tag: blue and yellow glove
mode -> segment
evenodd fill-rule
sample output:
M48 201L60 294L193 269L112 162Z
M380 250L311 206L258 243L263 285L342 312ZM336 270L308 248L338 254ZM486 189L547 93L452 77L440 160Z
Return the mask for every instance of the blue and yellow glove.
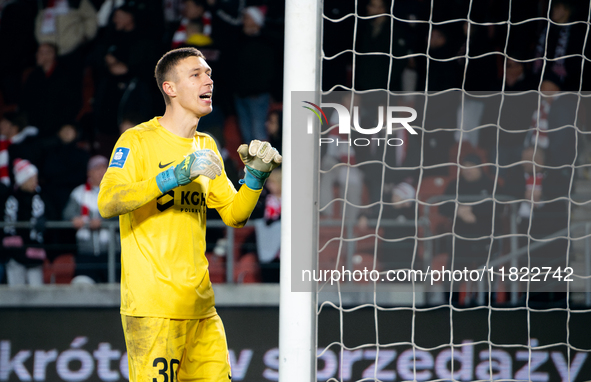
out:
M249 145L243 143L237 150L242 160L246 167L244 179L240 182L245 184L251 189L256 190L260 190L269 176L272 170L279 166L282 161L282 157L275 148L274 148L267 142L262 142L258 140L252 140Z
M222 164L219 158L214 151L207 149L196 151L188 155L177 166L173 166L157 175L156 180L158 187L163 194L174 188L188 184L196 178L201 175L205 176L213 180L217 176L221 175L222 171Z

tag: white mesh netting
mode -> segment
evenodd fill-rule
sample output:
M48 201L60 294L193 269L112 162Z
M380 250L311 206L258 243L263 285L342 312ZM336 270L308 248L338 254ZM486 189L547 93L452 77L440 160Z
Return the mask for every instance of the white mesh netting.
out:
M484 380L525 381L582 381L591 379L591 332L585 323L591 316L590 204L591 186L587 145L589 69L588 59L589 3L569 1L329 1L323 2L321 111L326 115L319 142L319 283L317 319L318 380L341 381L465 381ZM342 104L350 111L351 125L367 129L387 123L389 113L379 114L377 106L402 106L414 108L419 116L410 124L419 134L415 135L398 123L388 136L386 127L371 135L355 127L350 134L339 133L339 114L328 103Z

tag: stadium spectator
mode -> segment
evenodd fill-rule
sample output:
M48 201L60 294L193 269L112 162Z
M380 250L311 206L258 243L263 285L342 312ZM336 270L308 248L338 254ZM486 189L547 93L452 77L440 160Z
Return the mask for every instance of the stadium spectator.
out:
M581 79L582 58L586 29L585 23L570 23L576 19L578 6L584 9L582 2L578 2L566 0L556 0L551 2L550 22L546 23L544 28L539 35L535 51L536 60L533 65L533 71L540 80L552 75L558 78L557 85L564 90L574 91L579 90ZM564 58L571 55L576 55L573 57Z
M23 285L27 284L37 286L43 284L43 274L42 265L47 256L43 247L45 226L45 209L46 205L41 193L38 183L37 168L27 160L16 159L13 169L16 188L6 202L4 210L4 222L9 224L3 229L2 252L7 259L6 268L7 280L9 285ZM12 222L31 222L31 228L16 228Z
M52 44L56 46L58 55L72 64L73 69L81 71L85 54L85 44L93 40L97 32L97 16L96 11L90 0L40 0L41 8L37 16L35 24L35 35L39 44L48 43Z
M182 17L183 1L181 0L163 0L164 18L164 23L171 24L178 23Z
M0 108L2 104L12 106L18 103L24 74L27 69L35 65L34 55L37 45L34 32L35 20L37 12L37 2L28 0L13 0L0 2L0 50L3 54L0 63Z
M376 219L381 216L381 221L386 222L382 235L385 239L399 239L410 236L414 237L415 233L414 229L416 189L419 171L413 168L419 166L421 153L420 136L410 135L405 128L400 128L393 131L391 136L384 135L387 129L382 129L379 138L385 137L391 140L392 146L374 144L364 147L356 147L359 170L363 173L363 183L367 189L369 198L368 202L375 206L362 210L357 226L362 229L369 229L369 219ZM414 240L393 241L379 241L379 262L389 269L397 269L401 267L410 267L414 250ZM376 126L377 113L371 112L365 126ZM365 163L373 160L379 163ZM393 146L401 141L401 145Z
M11 113L8 113L4 118L0 119L0 183L10 187L11 182L10 179L10 168L8 148L12 143L12 138L16 136L22 128L18 125L12 122L14 117L11 118ZM26 124L23 120L22 125ZM16 115L12 112L12 116Z
M133 112L140 114L146 119L153 113L153 90L149 85L153 76L152 69L153 65L156 60L156 49L157 43L147 35L141 27L141 17L146 17L145 12L137 2L124 4L113 13L113 27L108 29L97 41L95 48L90 58L96 78L96 87L94 109L96 136L98 146L98 153L108 157L119 135L120 116Z
M0 135L3 135L5 141L4 145L9 157L3 159L3 163L11 169L14 164L16 158L26 159L35 164L39 164L42 158L38 137L38 128L27 125L27 118L25 114L21 112L6 112L0 122Z
M216 109L222 109L225 115L235 114L234 88L235 84L234 79L237 60L243 61L244 57L238 57L234 55L239 46L237 38L241 33L243 13L247 3L243 0L207 0L208 10L212 16L211 22L212 28L212 32L211 37L214 42L213 48L219 51L219 56L211 63L216 66L212 66L214 78L216 83L216 107L213 112L216 113ZM213 47L209 46L202 52L208 58L208 50Z
M235 105L240 129L243 141L248 142L254 139L262 140L266 139L265 124L270 103L272 83L275 73L275 67L273 50L274 38L264 27L265 19L265 8L251 6L244 10L242 30L238 37L236 52L234 57L241 62L235 69Z
M254 219L256 239L256 245L258 258L261 269L261 281L267 283L279 283L279 276L281 229L281 168L273 170L265 185L265 191L260 195L264 202L264 215L262 219Z
M531 122L531 116L538 103L538 93L524 93L528 90L533 90L537 87L528 64L516 60L524 53L516 51L509 51L505 63L505 70L502 76L504 83L504 97L499 107L498 102L500 98L495 97L483 99L486 105L481 125L478 143L478 147L487 151L489 162L496 163L498 153L498 162L500 166L497 170L500 178L504 178L506 174L506 166L514 163L520 160L526 134ZM489 123L494 126L483 126Z
M266 121L265 125L267 133L267 139L271 145L277 149L279 153L282 153L282 136L283 132L282 123L282 114L281 110L272 110L269 114Z
M491 29L485 26L466 22L463 24L461 40L464 41L457 53L458 72L463 74L463 89L469 92L488 91L496 90L501 86L497 76L497 62L499 55L489 54L496 51L491 38ZM464 57L468 53L468 58ZM488 75L483 75L483 73L488 73Z
M173 38L172 47L178 47L182 46L193 47L199 49L212 69L216 80L216 89L217 87L217 79L223 77L223 71L220 71L220 66L222 55L222 51L219 46L212 38L212 14L206 10L206 2L203 0L185 0L185 8L182 12L188 16L183 19ZM217 102L216 96L216 103L220 107L215 107L213 111L205 118L200 121L200 131L206 132L214 137L218 143L222 143L223 147L224 137L223 133L225 122L224 107L222 102ZM183 25L185 20L187 25Z
M115 10L124 5L125 0L105 0L100 7L97 13L97 22L99 29L98 35L100 36L106 29L112 21L113 14Z
M455 233L462 236L472 238L482 236L488 236L492 228L492 213L493 211L491 202L482 202L478 204L479 199L467 201L461 196L481 196L483 199L492 197L493 193L493 182L483 171L482 167L478 167L482 162L481 158L475 154L468 154L461 161L463 168L461 168L459 181L451 181L444 194L457 197L459 201L457 216L454 207L454 203L445 203L440 206L439 210L442 214L455 220ZM485 242L473 241L467 242L456 239L456 253L458 257L466 259L465 256L470 253L482 253L482 248L488 245L488 238ZM465 244L462 249L458 246L459 242ZM473 247L480 251L469 251Z
M496 64L498 55L485 55L495 50L489 35L489 31L486 27L465 22L462 29L463 33L462 39L464 42L455 56L461 57L456 60L457 66L456 71L462 75L463 79L460 87L469 93L458 106L457 113L457 130L454 137L456 142L467 141L474 147L479 147L480 135L487 128L477 128L482 126L488 98L477 97L469 96L478 92L489 92L500 88L500 82L497 77L497 69ZM490 132L497 133L492 128Z
M225 42L229 42L234 36L232 32L241 27L243 20L243 13L245 10L245 1L239 0L207 0L208 6L212 15L212 23L213 39L221 39Z
M70 124L65 124L60 129L56 137L50 146L46 149L44 158L40 167L40 175L46 200L53 208L51 212L48 211L48 218L52 220L61 220L62 216L62 212L65 207L72 190L80 184L85 182L86 176L86 168L89 157L89 153L77 146L77 131L74 125Z
M22 109L27 115L29 124L39 129L39 139L54 138L61 125L74 120L81 108L82 90L82 77L80 72L73 71L57 59L56 46L50 43L41 43L36 53L37 66L28 77L24 85L20 105Z
M439 175L447 175L449 169L441 164L448 162L449 153L455 143L454 131L445 130L451 126L458 127L458 107L461 103L460 92L453 92L417 100L418 104L414 107L420 109L426 101L426 108L424 112L424 123L425 129L422 135L423 157L424 175L432 176ZM459 48L457 41L456 23L432 26L430 37L426 39L428 43L427 57L415 57L418 78L417 83L417 89L421 91L426 90L432 92L447 90L453 88L460 88L462 83L462 77L459 72L457 62L451 59L456 56Z
M360 20L358 33L356 41L356 51L364 54L356 56L355 81L354 87L358 90L379 89L385 89L393 91L402 91L402 73L407 64L407 60L398 58L391 59L389 54L400 57L410 53L405 34L405 24L396 20L392 21L391 17L389 17L391 0L370 0L366 7L367 15L372 18L365 20Z
M504 75L505 86L504 91L507 92L521 92L536 89L537 85L533 79L530 68L527 67L525 63L518 61L514 58L518 54L509 52L509 56L506 60Z
M525 162L520 165L509 167L506 184L504 187L504 192L517 198L531 200L531 192L535 191L533 199L534 202L541 202L534 207L539 208L549 203L540 203L546 200L552 200L563 196L567 196L570 185L570 179L566 178L563 173L548 167L548 152L540 147L529 146L523 149L521 160ZM525 207L520 205L520 216L529 219L529 214L524 215ZM535 185L533 179L537 179Z
M206 10L206 0L185 0L183 3L184 6L182 12L183 16L172 38L172 48L177 48L188 44L196 46L206 46L211 44L211 33L212 35L211 22L212 16L210 12Z
M104 219L100 216L97 203L100 183L107 169L108 159L102 156L94 156L88 161L87 182L75 188L70 195L68 202L63 212L63 219L71 221L77 230L76 235L77 250L76 265L76 275L84 275L99 283L108 281L108 252L110 237L109 231L103 225Z
M353 167L359 162L356 155L358 147L343 144L337 145L337 140L347 141L351 138L346 134L339 134L339 127L333 127L325 137L333 140L331 143L324 145L321 163L320 186L320 200L321 216L329 218L335 217L335 207L342 212L344 207L347 221L355 222L359 214L359 206L361 202L364 180L363 167ZM341 105L351 106L352 93L343 91L340 101ZM338 126L339 122L339 114L335 111L330 115L329 126ZM338 187L336 198L343 198L350 203L345 205L332 202L335 197L335 187ZM353 99L354 105L358 106L361 98L357 96ZM371 182L366 179L366 185Z
M568 201L555 198L564 195L564 188L568 189L570 181L562 178L560 173L547 168L547 152L539 147L532 146L524 148L521 159L524 163L509 168L505 187L503 193L510 195L518 199L519 206L517 214L518 232L522 234L530 235L535 242L568 227ZM564 258L567 252L567 239L558 239L549 242L537 250L531 252L529 266L555 266L552 260ZM521 237L519 245L523 247L528 245L528 237ZM523 257L520 261L526 266L528 259Z
M347 2L340 0L324 0L324 15L340 22L324 22L322 35L323 39L323 51L326 57L333 57L329 60L322 60L322 90L327 91L336 86L342 86L351 87L352 69L352 53L343 53L351 48L351 39L346 39L342 36L353 36L356 20L357 19L345 16L356 12L356 4L353 2Z
M492 142L489 148L489 152L492 164L496 162L497 150L498 152L498 164L502 167L498 167L499 177L504 178L507 172L507 168L501 166L507 166L515 163L521 160L522 153L526 136L532 122L532 116L537 109L538 105L538 93L533 93L513 94L506 94L503 102L500 107L499 127L498 132L498 143L496 137L496 130L494 136L489 137ZM524 72L523 64L511 60L507 60L506 91L520 91L531 90ZM520 79L516 78L518 75Z
M354 160L360 165L355 167L361 172L364 187L368 190L369 204L375 204L371 207L359 213L366 218L377 218L381 206L378 202L390 200L393 188L400 183L405 182L414 187L418 179L419 171L414 169L406 169L419 166L421 153L420 135L411 135L401 126L393 130L392 135L387 135L387 129L383 127L379 133L371 136L373 142L369 145L356 146ZM369 95L363 96L360 108L360 125L365 126L378 126L379 115L377 111L377 105L385 105L387 100L392 104L400 104L404 100L386 95L383 91L379 96ZM354 130L351 134L351 140L367 137ZM379 140L386 142L386 138L392 141L391 145L378 144ZM361 225L365 226L366 221L361 221ZM387 116L383 115L383 121L386 121ZM362 112L367 109L371 111ZM402 140L403 144L398 145ZM339 149L344 146L339 145Z
M541 96L539 109L535 109L532 116L530 128L526 137L525 146L536 146L546 151L545 163L549 166L558 168L548 169L558 179L563 179L560 183L563 187L555 196L564 196L569 193L572 173L572 168L559 166L570 166L575 162L577 153L576 146L576 131L574 126L577 116L578 97L574 94L567 94L563 93L556 75L550 74L544 80L540 86Z
M452 219L454 237L451 240L449 253L453 254L451 267L455 270L462 270L466 267L471 270L485 263L490 249L491 241L489 237L493 228L493 211L494 205L492 201L483 201L483 199L493 197L494 182L483 171L482 167L478 167L482 162L480 157L475 154L468 154L461 161L462 166L459 180L452 180L445 191L445 195L458 199L456 211L456 202L445 202L438 208L441 214ZM473 294L467 297L472 298Z
M518 215L521 218L531 219L531 202L535 203L535 207L541 207L539 203L542 199L542 191L544 176L545 154L544 149L531 146L523 149L520 160L524 162L519 165L511 166L508 170L507 181L502 193L513 196L518 199L526 199L520 204Z
M0 205L3 205L4 200L7 195L11 183L10 179L9 164L8 152L8 148L10 141L4 137L4 135L0 134ZM0 121L0 128L2 126Z
M460 47L458 43L458 27L454 22L454 24L434 25L426 39L428 43L427 58L421 57L415 58L419 78L417 82L419 90L439 91L454 88L460 88L462 84L462 77L463 73L458 70L457 62L448 59L455 58ZM427 71L427 59L429 60L429 65ZM424 82L428 80L427 84Z
M414 186L407 182L400 182L393 187L389 187L384 196L384 200L389 205L384 205L380 222L384 222L383 235L384 240L379 240L379 254L378 261L383 265L385 269L392 269L413 268L413 263L415 242L414 238L416 234L415 219L416 215L415 210L416 190ZM410 239L400 240L406 237L410 237ZM389 240L399 240L401 241L387 241Z

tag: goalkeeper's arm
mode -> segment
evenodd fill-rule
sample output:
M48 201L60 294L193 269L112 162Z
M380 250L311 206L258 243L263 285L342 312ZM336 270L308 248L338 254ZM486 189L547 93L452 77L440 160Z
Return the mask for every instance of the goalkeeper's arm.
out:
M197 150L184 158L181 163L160 173L155 177L144 181L128 183L115 183L115 180L107 176L104 177L99 191L98 204L100 214L105 218L109 218L131 212L141 207L161 195L179 186L185 185L201 175L213 179L222 173L222 165L220 159L212 150Z

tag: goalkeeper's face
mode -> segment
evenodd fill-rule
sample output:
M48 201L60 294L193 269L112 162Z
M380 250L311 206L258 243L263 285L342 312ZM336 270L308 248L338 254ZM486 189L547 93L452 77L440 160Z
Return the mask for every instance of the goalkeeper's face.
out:
M176 67L175 79L173 79L175 96L173 98L179 106L199 117L209 114L212 110L212 102L213 82L211 76L211 69L204 59L200 57L189 57L180 61Z

